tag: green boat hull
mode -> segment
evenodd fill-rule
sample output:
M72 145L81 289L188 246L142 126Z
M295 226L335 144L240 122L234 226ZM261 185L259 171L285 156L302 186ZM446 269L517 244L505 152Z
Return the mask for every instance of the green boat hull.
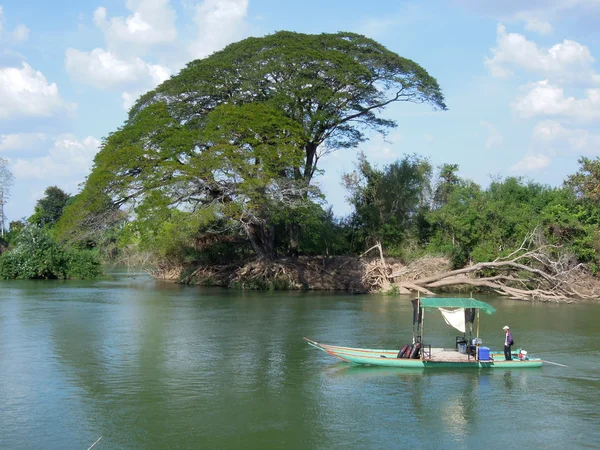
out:
M306 338L305 339L310 345L346 362L359 365L365 365L391 367L424 369L422 368L472 368L477 369L510 368L533 368L542 366L543 360L536 358L532 358L524 360L514 359L506 362L503 353L495 352L491 353L492 359L487 361L471 359L455 360L410 359L404 358L396 358L399 350L381 349L365 349L335 346L319 343Z
M462 362L456 361L431 361L416 359L393 358L357 355L357 354L339 352L336 356L353 364L409 368L507 368L525 368L542 367L542 359L515 360L507 361L503 359L499 360L482 361L474 360Z

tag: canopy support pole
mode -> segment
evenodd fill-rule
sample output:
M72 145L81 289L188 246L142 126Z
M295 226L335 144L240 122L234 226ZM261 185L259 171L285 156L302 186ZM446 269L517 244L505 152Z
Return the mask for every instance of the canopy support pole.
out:
M476 344L475 354L476 360L478 357L479 337L479 333L480 315L480 311L481 310L477 309L477 321Z
M419 309L418 311L421 312L422 310L421 319L421 337L420 348L421 346L420 353L420 359L423 360L424 346L424 317L425 311L424 307L421 311L421 308L420 303L421 305L420 298L418 303Z

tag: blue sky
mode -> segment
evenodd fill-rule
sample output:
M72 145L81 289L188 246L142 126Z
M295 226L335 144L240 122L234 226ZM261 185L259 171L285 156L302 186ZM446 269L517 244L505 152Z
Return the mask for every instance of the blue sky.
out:
M372 37L399 54L417 62L437 78L445 94L449 111L437 112L424 105L400 104L389 108L384 114L399 123L385 139L377 135L360 147L374 164L383 165L412 152L428 158L435 167L443 163L458 163L461 176L486 186L492 177L515 175L556 186L578 169L577 158L600 156L600 43L600 0L506 0L394 1L306 0L301 2L266 0L69 0L54 2L43 0L0 0L0 157L7 159L16 179L5 211L9 221L29 216L46 187L54 184L73 194L87 175L102 138L122 124L128 107L139 96L179 70L188 61L205 56L238 39L286 30L310 33L352 31ZM317 179L337 214L350 212L341 184L341 174L353 170L356 150L342 150L320 161L324 174Z

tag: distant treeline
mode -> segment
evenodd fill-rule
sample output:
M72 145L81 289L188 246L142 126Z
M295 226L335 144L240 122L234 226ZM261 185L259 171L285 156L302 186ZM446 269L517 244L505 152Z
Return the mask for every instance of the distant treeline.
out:
M348 217L335 217L332 211L315 200L301 210L280 211L279 219L273 223L277 256L290 256L289 228L297 225L295 252L304 255L359 255L376 242L381 242L388 256L400 257L407 262L428 254L449 257L455 268L508 255L520 245L524 237L537 228L547 244L553 245L572 258L572 263L586 263L592 273L596 273L600 262L600 159L582 158L580 170L569 177L561 187L552 187L515 177L492 181L487 189L459 177L457 164L446 164L434 170L427 160L416 155L409 155L391 164L379 168L371 165L362 153L353 172L344 175L347 197L354 210ZM250 243L239 226L221 219L207 220L204 212L164 208L160 220L132 216L119 210L90 229L79 229L66 240L64 230L69 228L69 216L62 216L75 199L56 187L49 187L44 198L38 201L34 214L25 221L11 222L0 261L0 278L88 278L100 275L100 261L126 263L165 264L176 267L203 264L224 264L242 261L256 256Z

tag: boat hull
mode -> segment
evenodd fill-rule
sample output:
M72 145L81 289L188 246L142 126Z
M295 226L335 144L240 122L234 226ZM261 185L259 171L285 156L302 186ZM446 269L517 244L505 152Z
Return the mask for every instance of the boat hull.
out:
M376 349L365 349L335 346L319 343L306 338L305 339L310 345L319 349L335 357L352 364L407 368L474 368L481 369L504 368L525 368L542 367L542 359L530 359L524 360L514 359L506 362L503 354L496 353L492 353L493 359L488 361L481 361L473 359L465 359L461 360L449 359L415 359L397 358L398 350Z

